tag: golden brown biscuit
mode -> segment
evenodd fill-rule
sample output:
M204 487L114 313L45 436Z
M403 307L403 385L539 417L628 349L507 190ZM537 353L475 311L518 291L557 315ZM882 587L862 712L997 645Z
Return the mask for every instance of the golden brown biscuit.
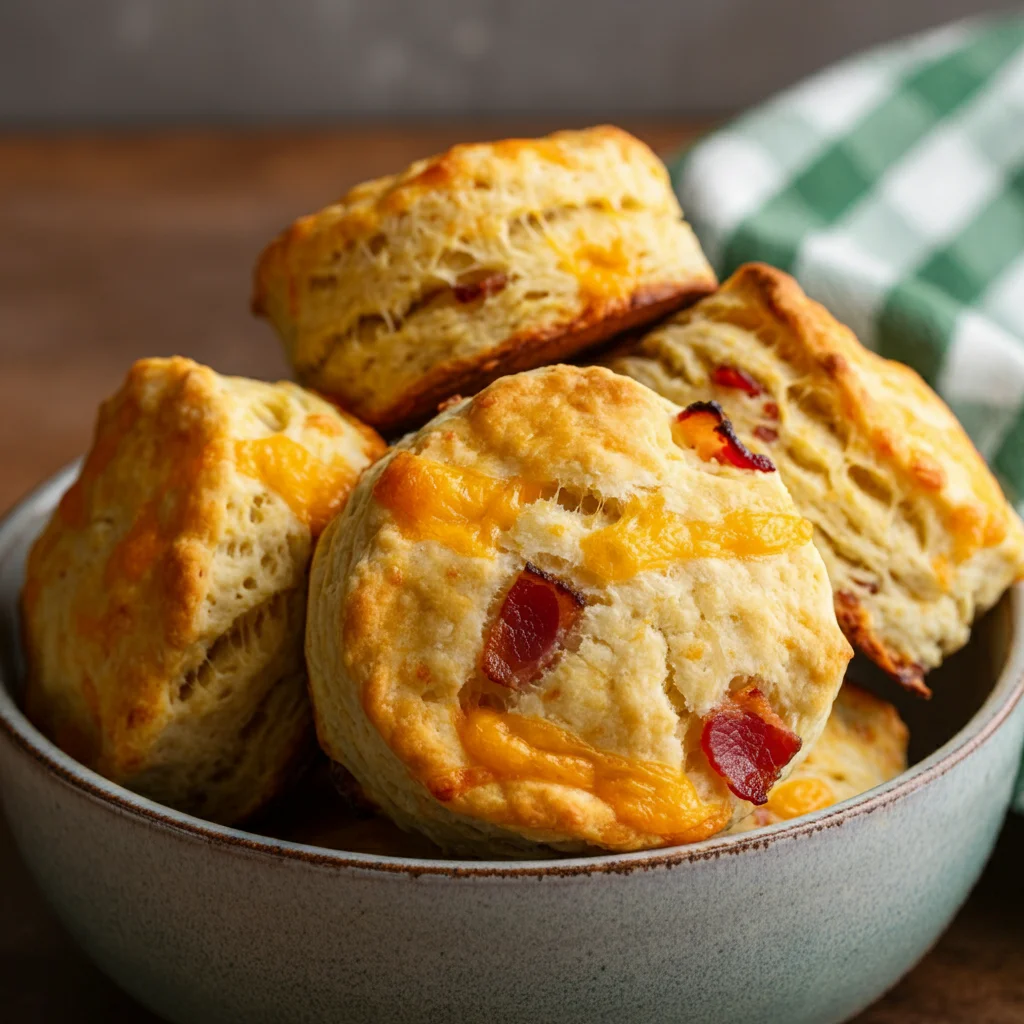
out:
M708 397L721 403L742 438L774 460L799 509L815 524L815 541L830 573L839 623L853 643L906 686L927 694L924 673L966 642L974 617L991 606L1024 568L1024 528L956 418L914 371L864 349L848 329L806 296L790 276L760 263L741 267L716 294L649 333L632 353L609 360L609 365L681 404Z
M273 384L223 377L184 358L144 360L134 365L121 389L100 408L94 443L81 472L30 553L23 596L24 628L29 664L26 706L31 719L65 751L104 775L153 799L222 823L240 820L271 797L308 746L311 731L302 653L306 585L313 538L344 502L360 471L384 450L377 435L310 392L289 383Z
M873 789L906 770L909 733L894 706L849 683L845 683L840 691L824 730L804 760L794 769L789 778L773 787L767 802L731 828L732 833L744 832L814 812Z
M313 561L306 655L319 739L327 754L350 770L371 799L404 828L419 830L445 848L472 854L538 855L544 847L634 849L694 841L715 833L750 806L737 794L766 799L765 764L750 764L752 736L778 777L802 740L810 745L823 727L851 652L835 622L827 576L803 521L767 459L756 468L739 469L691 434L692 417L637 383L603 369L555 366L501 379L439 416L364 475L345 511L325 532Z
M400 174L359 185L335 204L299 220L264 251L255 272L253 309L270 320L281 336L300 380L334 397L361 418L389 433L424 421L453 393L469 394L501 375L560 360L627 328L649 322L713 290L716 280L679 208L665 168L646 145L617 128L601 127L535 139L464 145L416 163Z

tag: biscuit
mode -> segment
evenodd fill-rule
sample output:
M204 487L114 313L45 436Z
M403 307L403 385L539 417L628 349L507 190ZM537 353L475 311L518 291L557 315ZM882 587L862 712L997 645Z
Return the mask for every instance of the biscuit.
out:
M967 641L972 623L1024 570L1024 528L956 418L914 371L864 349L850 331L804 294L790 276L760 263L741 267L715 294L650 332L631 353L610 359L609 365L681 404L708 397L720 402L743 439L772 458L802 514L815 524L815 541L831 576L838 619L849 639L885 670L910 688L926 694L925 673Z
M389 434L424 422L450 395L469 395L499 376L563 359L625 329L650 322L713 290L716 280L678 206L665 168L645 144L617 128L560 132L546 138L463 145L414 164L400 174L360 184L333 205L297 221L264 251L255 270L253 308L278 330L299 380L333 397L360 418Z
M745 832L817 811L880 786L906 770L909 733L894 706L849 683L845 683L840 691L822 735L787 779L772 788L767 803L730 828L731 833Z
M59 746L97 772L150 798L212 820L230 823L246 817L275 794L307 751L312 739L302 648L308 568L314 538L346 499L360 471L384 450L376 434L299 386L227 378L183 358L138 361L120 390L100 408L94 442L82 470L30 552L23 595L23 618L29 669L25 704L29 717Z
M827 577L810 532L767 460L754 469L730 464L691 434L692 417L642 385L604 369L556 366L502 378L405 439L362 478L344 512L327 528L313 560L307 632L307 660L318 736L325 753L352 773L370 799L403 828L420 831L447 850L473 855L537 856L548 850L639 849L700 840L747 811L766 775L786 771L797 747L814 742L824 725L852 651L836 625ZM758 736L769 763L750 764L749 736ZM721 738L735 739L736 764L722 754Z

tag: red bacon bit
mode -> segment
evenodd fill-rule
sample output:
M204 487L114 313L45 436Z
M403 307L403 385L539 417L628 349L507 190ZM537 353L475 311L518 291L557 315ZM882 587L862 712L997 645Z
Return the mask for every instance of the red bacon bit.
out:
M498 293L504 289L508 282L507 274L500 272L496 272L487 275L479 280L471 283L456 285L452 289L455 300L461 304L470 303L482 298L486 298Z
M778 436L778 432L773 428L763 425L758 425L753 431L754 436L767 443L771 443L777 440Z
M764 403L763 408L763 412L766 417L772 420L778 420L780 416L779 408L776 402L769 401Z
M494 682L512 689L520 689L539 678L553 660L566 636L576 623L584 605L583 597L561 581L527 563L506 595L497 619L490 631L484 647L482 666L484 673Z
M712 767L726 782L730 790L739 798L761 806L767 801L770 789L778 780L782 771L801 748L802 742L799 736L789 730L756 687L749 686L732 697L705 719L701 739L701 746Z
M763 389L757 381L742 369L727 365L722 365L715 368L712 375L713 382L720 387L742 390L751 397L755 397L763 393Z
M774 472L776 468L767 456L750 452L737 437L730 421L726 418L720 405L716 402L703 401L692 404L678 414L677 419L684 441L706 461L712 459L724 464L762 472Z

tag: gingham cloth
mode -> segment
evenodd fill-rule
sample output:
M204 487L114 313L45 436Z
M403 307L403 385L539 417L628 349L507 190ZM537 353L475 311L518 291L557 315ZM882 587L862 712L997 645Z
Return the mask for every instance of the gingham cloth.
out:
M959 23L877 49L834 66L789 90L705 138L669 165L680 200L712 263L723 278L744 261L762 260L790 272L870 347L916 368L949 403L1020 509L1024 495L1024 16ZM1017 786L1017 809L1024 812L1024 771Z

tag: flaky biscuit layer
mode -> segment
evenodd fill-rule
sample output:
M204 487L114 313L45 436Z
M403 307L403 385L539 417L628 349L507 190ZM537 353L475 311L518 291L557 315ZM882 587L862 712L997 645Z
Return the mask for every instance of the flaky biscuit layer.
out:
M905 685L925 691L924 673L967 641L972 623L1024 570L1024 527L959 423L938 396L911 369L870 352L820 305L808 298L790 276L760 263L741 267L715 294L650 332L631 353L608 360L610 365L680 404L711 397L722 404L742 438L774 460L800 511L815 524L815 540L832 578L837 616L850 640ZM751 381L738 387L731 370L741 370Z
M219 822L244 818L273 795L307 749L311 731L302 652L308 567L313 538L344 502L360 471L384 450L376 434L299 386L223 377L186 359L144 359L133 367L121 389L100 410L94 442L82 470L30 552L23 595L24 630L29 664L26 706L32 720L65 751L111 779L167 804Z
M617 128L560 132L546 138L463 145L414 164L403 173L358 185L337 203L296 222L264 251L255 271L253 307L279 331L300 380L331 395L362 418L389 433L424 421L453 393L469 394L501 375L560 360L622 330L651 321L714 289L715 278L675 200L666 170L646 145Z

